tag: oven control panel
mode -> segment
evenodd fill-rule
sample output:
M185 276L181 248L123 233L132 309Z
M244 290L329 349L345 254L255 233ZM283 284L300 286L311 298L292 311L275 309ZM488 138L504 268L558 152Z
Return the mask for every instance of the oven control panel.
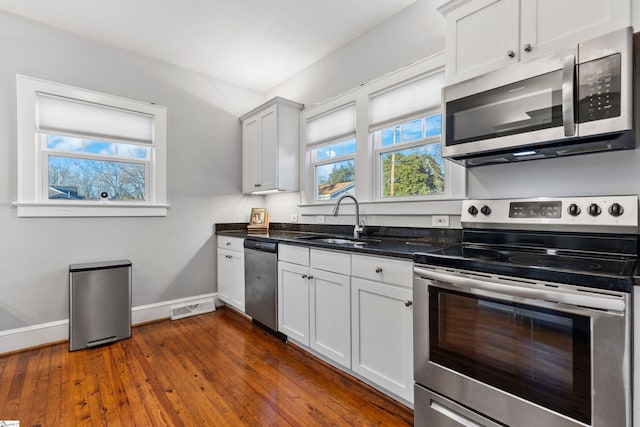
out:
M570 230L578 228L582 231L603 232L610 232L614 227L617 233L622 231L637 232L638 228L638 196L632 195L617 196L553 198L464 200L461 221L464 228L496 228Z

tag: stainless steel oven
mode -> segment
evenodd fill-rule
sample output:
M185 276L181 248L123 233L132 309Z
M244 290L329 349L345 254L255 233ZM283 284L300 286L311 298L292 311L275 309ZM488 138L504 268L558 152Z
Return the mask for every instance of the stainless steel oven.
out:
M438 253L416 255L414 271L414 340L415 426L447 426L587 426L610 427L631 425L631 302L632 278L637 251L637 196L616 198L588 198L505 201L466 201L463 216L463 244ZM599 230L626 230L619 234L590 233L589 226ZM585 225L576 226L582 213Z

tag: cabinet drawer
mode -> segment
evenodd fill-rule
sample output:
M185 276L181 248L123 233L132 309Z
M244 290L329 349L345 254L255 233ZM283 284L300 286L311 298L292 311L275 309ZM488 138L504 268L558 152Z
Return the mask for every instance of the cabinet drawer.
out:
M307 266L309 265L309 248L300 246L286 245L278 245L278 260L295 264Z
M238 238L225 236L217 236L218 242L218 248L222 248L235 251L244 252L243 244L244 240L243 238Z
M335 273L346 275L351 275L351 263L350 254L342 252L338 252L314 249L310 249L310 263L311 267Z
M411 288L412 286L412 262L392 258L358 255L353 254L352 256L352 266L353 276L355 276L371 280Z

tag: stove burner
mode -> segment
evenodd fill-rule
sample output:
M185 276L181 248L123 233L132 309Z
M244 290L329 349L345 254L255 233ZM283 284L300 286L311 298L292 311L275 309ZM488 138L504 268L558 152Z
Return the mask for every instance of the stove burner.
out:
M521 265L525 265L534 267L551 268L558 268L570 270L601 270L601 265L592 261L573 258L562 258L550 256L538 255L520 255L510 257L510 262Z

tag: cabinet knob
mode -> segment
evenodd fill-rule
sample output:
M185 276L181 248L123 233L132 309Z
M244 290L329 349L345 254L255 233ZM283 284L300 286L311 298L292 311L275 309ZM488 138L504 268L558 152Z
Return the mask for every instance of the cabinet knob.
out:
M413 303L412 301L408 300L406 301L404 302L406 303L404 303L406 307L410 307Z
M515 57L515 52L512 50L508 50L507 55L508 57L513 58Z
M376 267L375 272L379 274L380 273L384 270L380 267Z
M532 45L528 43L524 45L523 49L527 52L531 52L533 49Z

